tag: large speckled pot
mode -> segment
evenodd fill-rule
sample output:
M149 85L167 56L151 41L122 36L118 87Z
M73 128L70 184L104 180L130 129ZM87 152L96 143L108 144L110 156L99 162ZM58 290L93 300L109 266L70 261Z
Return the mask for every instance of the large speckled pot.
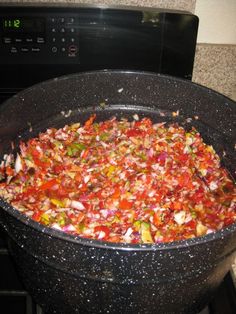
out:
M205 306L229 269L235 256L236 242L236 224L230 226L221 231L191 240L175 242L167 244L141 245L114 244L74 237L41 225L29 219L1 200L1 221L9 236L9 247L26 288L39 304L49 313L71 314L76 313L158 313L162 314L173 313L195 313ZM51 126L59 126L76 121L85 121L92 112L97 112L97 120L102 120L114 115L130 117L136 112L141 116L149 116L155 121L170 121L175 120L187 127L195 125L208 143L212 143L233 176L236 163L234 149L235 137L236 103L213 91L183 80L147 73L106 71L80 74L64 77L39 84L20 93L3 104L0 108L0 155L9 152L12 140L17 145L19 139L26 139ZM171 113L179 111L179 115L174 118ZM100 105L105 102L107 106Z

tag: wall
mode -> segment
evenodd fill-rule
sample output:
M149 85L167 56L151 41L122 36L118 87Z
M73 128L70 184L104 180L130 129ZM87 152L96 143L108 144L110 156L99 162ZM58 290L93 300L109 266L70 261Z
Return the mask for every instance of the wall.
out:
M198 43L224 44L230 44L228 45L236 44L236 0L228 0L224 1L220 0L196 0L195 14L199 16L201 21L198 32Z
M193 81L214 89L235 100L236 100L236 0L196 0L196 3L194 12L200 19L198 35L198 42L195 60Z

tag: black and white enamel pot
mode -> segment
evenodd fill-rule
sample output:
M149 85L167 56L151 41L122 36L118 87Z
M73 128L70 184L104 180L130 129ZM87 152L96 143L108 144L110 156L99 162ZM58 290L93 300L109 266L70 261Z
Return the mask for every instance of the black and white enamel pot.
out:
M109 243L72 236L39 224L26 217L1 199L1 222L8 234L9 248L27 290L47 313L71 314L76 313L166 313L196 313L205 306L229 269L235 257L236 243L236 223L224 229L195 239L162 244L152 244L138 245ZM187 127L194 125L200 132L207 143L211 143L221 157L223 162L231 174L235 177L235 140L236 104L231 100L211 90L187 81L145 72L103 71L76 74L59 78L41 83L21 92L4 103L0 108L0 158L11 150L11 141L17 146L18 140L27 139L51 126L58 127L77 121L84 122L92 113L96 112L98 121L114 116L121 117L132 117L134 113L144 116L151 117L153 121L176 121ZM179 115L173 117L172 112L179 111ZM105 106L99 105L105 102Z

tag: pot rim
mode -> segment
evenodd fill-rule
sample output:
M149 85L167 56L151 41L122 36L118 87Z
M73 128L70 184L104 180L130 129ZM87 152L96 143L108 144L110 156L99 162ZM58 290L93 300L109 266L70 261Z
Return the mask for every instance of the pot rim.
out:
M107 249L125 251L152 251L161 250L178 249L200 245L204 243L215 241L221 239L223 239L232 233L236 231L236 222L226 227L203 236L193 238L189 239L163 243L141 244L119 243L109 242L101 240L96 240L69 234L60 230L55 229L42 224L33 220L29 217L19 211L4 200L0 197L0 207L5 210L6 213L18 220L25 225L41 233L47 234L48 236L60 239L61 240L66 241L85 246L93 247L103 249ZM3 227L7 232L7 227L2 221Z
M126 251L153 251L160 250L179 249L204 244L202 243L211 242L223 238L236 231L236 222L226 227L203 236L192 238L193 239L182 240L164 243L140 244L117 243L85 238L67 233L47 226L33 220L12 206L0 197L0 210L4 209L6 213L15 218L25 225L41 233L41 232L58 239L85 246L94 247L102 249L106 249ZM127 75L132 74L140 75L155 76L161 79L165 79L186 84L190 86L194 86L205 91L205 92L214 94L218 97L220 97L231 104L236 111L236 102L228 97L212 89L191 81L167 75L146 71L124 70L106 70L102 70L81 72L62 76L40 82L19 92L16 97L20 96L29 90L46 84L70 79L74 77L89 75L95 75L100 74L109 75L110 73L117 74L123 74ZM3 105L7 105L11 98L5 101ZM1 220L0 221L7 232L7 228Z
M135 70L113 69L104 69L100 70L96 70L84 71L63 75L45 80L32 85L18 92L17 95L13 96L18 98L18 94L20 96L32 89L40 87L46 85L50 83L54 83L59 81L68 80L75 77L95 75L110 75L108 74L127 75L134 74L139 76L142 75L150 76L154 76L162 80L169 80L178 82L204 90L205 92L214 94L218 97L220 97L226 101L232 103L226 105L232 105L236 113L236 108L234 107L234 103L236 106L236 101L229 97L217 91L212 88L204 86L199 83L191 81L191 80L160 73L144 70ZM12 97L2 102L1 106L10 102Z

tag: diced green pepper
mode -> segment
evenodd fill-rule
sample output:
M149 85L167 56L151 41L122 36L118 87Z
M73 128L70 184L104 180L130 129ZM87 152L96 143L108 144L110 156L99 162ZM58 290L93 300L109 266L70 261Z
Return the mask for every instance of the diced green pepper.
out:
M99 135L100 139L100 140L105 141L107 141L109 138L109 133L103 132L103 133Z
M87 147L82 143L73 143L67 147L67 154L70 156L74 156L78 153L80 153Z

